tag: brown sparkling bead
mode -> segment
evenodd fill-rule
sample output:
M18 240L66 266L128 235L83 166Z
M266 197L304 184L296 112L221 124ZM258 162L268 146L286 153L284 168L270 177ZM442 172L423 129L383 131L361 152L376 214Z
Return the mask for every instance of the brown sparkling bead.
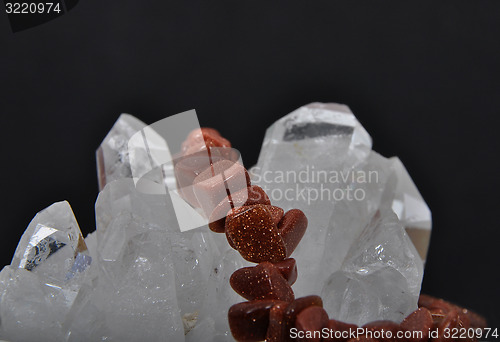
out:
M278 233L278 230L266 205L257 204L255 205L233 209L226 219L226 235L231 241L236 250L248 261L258 263L265 261L276 262L283 261L286 257L286 250L283 241Z
M204 171L210 168L214 162L222 160L219 156L209 156L206 150L186 156L182 156L174 160L174 170L179 191L182 196L194 207L199 207L199 203L194 194L192 186L195 179L198 176Z
M263 262L258 265L253 267L245 267L235 271L230 278L230 284L235 291L247 300L262 299L272 299L290 302L294 300L294 294L290 285L279 270L279 269L269 262Z
M328 325L329 320L328 315L325 310L321 307L317 306L311 306L301 311L297 316L296 320L295 325L298 331L303 331L307 339L299 339L299 341L304 341L319 342L322 340L321 336L323 327L324 328ZM310 336L309 338L306 336Z
M198 152L213 147L231 147L231 143L226 139L220 135L218 131L212 128L202 128L200 129L194 130L191 132L183 143L181 149L182 153L186 155Z
M485 318L474 312L467 309L462 309L465 311L463 311L468 317L470 321L470 326L473 328L479 328L484 329L488 327L488 324Z
M376 321L368 323L363 326L366 330L370 331L376 336L380 336L380 338L377 337L378 340L382 342L393 342L397 341L397 335L401 328L399 324L392 321L386 320L382 320L380 321ZM387 333L390 331L390 334ZM369 336L371 335L366 334Z
M422 334L421 339L415 334L411 337L406 339L409 342L421 342L428 341L429 337L429 333L433 326L433 319L431 313L428 309L424 307L420 307L404 319L400 326L404 330L412 332L421 332Z
M433 341L441 342L445 342L452 341L451 335L452 329L460 329L462 326L459 313L457 309L451 309L441 321L437 327L438 331L438 337L433 339ZM449 338L445 337L449 335Z
M255 300L236 304L231 307L228 312L228 320L231 332L234 338L238 341L261 341L265 339L269 324L269 314L272 307L277 304L284 303L276 300Z
M294 328L297 316L301 312L308 307L313 306L323 307L323 303L321 297L314 295L303 297L294 300L287 308L284 313L284 331L283 333L284 337L284 341L293 341L290 335L290 329Z
M292 285L293 285L297 279L298 274L297 267L295 259L291 258L289 258L274 264L282 274L291 286Z
M327 342L343 342L347 341L350 337L351 333L355 333L358 326L354 324L345 323L334 319L330 319L327 325L329 332L329 336L322 341Z
M446 315L446 313L441 309L432 309L428 310L430 311L433 322L433 329L437 328Z
M209 223L209 227L213 232L223 233L225 229L226 214L233 208L252 205L255 204L261 204L270 205L270 199L261 187L255 185L251 185L245 189L238 191L227 196L218 204L210 215Z
M281 208L276 206L270 205L268 205L268 208L270 212L274 222L276 225L277 226L281 220L284 215L284 210Z
M459 306L447 301L427 295L421 294L419 298L418 305L420 307L426 307L431 313L436 324L440 322L449 311L453 310L457 310L461 318L461 322L468 325L473 328L481 328L483 329L487 327L487 321L483 317L472 311Z
M420 307L424 307L430 310L441 310L445 313L452 309L452 304L442 299L436 298L428 295L422 294L419 296L418 305Z
M222 136L218 130L210 127L202 127L199 129L195 129L190 132L186 138L182 145L182 150L184 151L190 147L191 146L204 141L204 135Z
M287 258L291 255L299 243L303 236L306 230L308 223L307 217L305 215L301 210L297 209L292 209L285 214L281 220L278 225L278 229L281 236L285 244L286 248Z
M266 342L282 342L284 337L284 313L289 303L283 303L275 304L271 309L269 315L269 326L266 335Z
M236 250L238 250L231 237L231 235L225 227L225 232L226 238L230 247ZM227 225L227 219L225 224L227 228L228 223Z
M211 215L215 207L228 195L228 191L232 193L248 187L250 183L249 175L245 169L240 163L227 160L221 160L213 164L211 168L207 168L194 179L193 186L193 191L200 206L208 217Z

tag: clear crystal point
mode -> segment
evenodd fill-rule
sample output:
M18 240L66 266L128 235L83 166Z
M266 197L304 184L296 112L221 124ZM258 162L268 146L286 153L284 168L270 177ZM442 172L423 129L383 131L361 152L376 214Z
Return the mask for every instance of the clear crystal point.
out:
M371 149L372 139L347 106L333 103L311 103L296 110L278 120L267 129L258 163L258 166L264 169L272 169L288 158L290 162L305 160L318 160L334 156L343 159L350 157L359 160L364 159ZM324 149L317 149L318 144L323 144Z
M99 188L101 191L106 184L114 180L124 178L132 178L132 174L128 148L128 141L135 133L146 127L146 124L129 114L121 114L97 150L96 154Z
M401 162L396 158L386 158L371 150L371 138L349 109L345 105L313 103L298 109L275 122L267 131L257 165L251 171L253 183L262 186L268 194L272 203L287 210L297 208L303 210L309 221L308 228L300 244L292 255L297 261L299 276L293 288L298 297L322 292L329 301L330 316L346 318L354 322L387 318L396 320L401 318L401 313L415 307L422 278L422 261L425 257L430 235L430 212ZM383 300L384 293L389 299L391 290L397 300L387 302ZM383 257L392 262L390 267L375 257ZM372 220L377 213L381 216L376 224ZM371 246L371 239L379 241L377 246ZM394 280L389 284L383 277ZM360 316L363 310L367 311L365 316ZM388 293L383 287L392 288Z
M340 270L333 273L326 282L321 294L324 301L325 308L329 314L339 320L360 325L377 320L390 320L399 322L416 309L423 273L423 265L418 253L395 214L390 212L377 212L371 222L365 228L358 239L352 244Z
M55 203L37 214L31 222L22 237L15 252L11 265L12 267L25 269L36 274L48 284L60 286L80 272L84 271L91 262L91 258L77 222L68 201L63 201Z

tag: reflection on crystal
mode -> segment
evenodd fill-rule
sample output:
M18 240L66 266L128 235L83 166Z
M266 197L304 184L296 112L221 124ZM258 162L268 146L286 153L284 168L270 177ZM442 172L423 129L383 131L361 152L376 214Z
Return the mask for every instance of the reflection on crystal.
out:
M31 238L29 242L29 247L25 251L22 259L19 265L20 268L24 268L31 271L37 266L60 249L66 245L65 243L57 240L50 236L51 235L57 232L57 230L40 224L38 224L35 229L35 234Z
M286 130L283 139L285 141L302 140L302 139L319 137L333 135L352 135L354 129L350 126L344 126L326 123L317 124L311 123L307 123L302 125L295 125Z
M21 268L35 273L48 284L60 286L75 275L75 272L83 272L91 261L87 248L71 208L68 202L64 201L54 204L37 214L31 222L23 235L17 248L11 266Z
M92 261L92 257L89 255L84 254L79 252L75 258L75 261L69 272L67 273L66 278L68 280L74 277L77 273L85 271Z
M147 126L144 123L133 116L128 114L121 114L106 137L105 138L96 152L99 185L99 189L102 190L106 184L114 180L124 178L131 178L132 174L130 165L128 149L128 141L135 133Z

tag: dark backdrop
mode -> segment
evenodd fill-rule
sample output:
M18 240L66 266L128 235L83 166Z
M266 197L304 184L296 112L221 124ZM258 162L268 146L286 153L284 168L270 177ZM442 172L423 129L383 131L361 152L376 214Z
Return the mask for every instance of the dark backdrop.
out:
M1 86L0 111L2 174L0 251L2 265L9 263L19 238L35 213L56 201L68 199L85 234L95 229L93 206L97 193L94 152L120 113L128 111L148 123L192 108L196 109L202 125L217 127L241 152L247 166L256 162L266 127L283 115L311 101L347 103L374 139L374 149L386 156L400 156L433 212L434 228L423 287L425 292L460 303L488 316L492 327L500 327L498 308L499 258L498 254L499 220L498 138L500 79L500 1L422 1L197 1L167 2L82 0L71 12L49 23L14 34L4 13L0 13L0 60Z

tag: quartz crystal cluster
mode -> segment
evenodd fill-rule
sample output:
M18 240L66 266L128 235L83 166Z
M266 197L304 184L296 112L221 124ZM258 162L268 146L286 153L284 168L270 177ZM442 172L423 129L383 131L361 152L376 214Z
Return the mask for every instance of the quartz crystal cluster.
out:
M155 164L148 150L129 152L127 142L135 134L147 126L133 116L122 114L96 152L100 192L96 202L96 230L84 239L68 202L57 202L34 216L20 241L11 264L4 267L0 274L0 340L13 341L233 341L228 322L228 309L246 298L259 298L258 290L239 294L230 288L253 273L278 274L274 266L265 264L256 269L228 244L224 234L215 234L206 226L184 232L180 230L169 196L140 192L131 176L148 162ZM383 157L371 150L371 138L345 105L315 103L302 107L279 120L268 129L258 162L250 171L252 183L263 188L274 205L286 211L296 208L305 213L309 222L307 231L293 253L299 272L293 275L295 297L321 294L325 311L337 320L359 325L378 320L401 321L416 309L430 234L431 218L429 210L399 159ZM165 183L147 179L152 188L174 183L171 172L163 172Z

